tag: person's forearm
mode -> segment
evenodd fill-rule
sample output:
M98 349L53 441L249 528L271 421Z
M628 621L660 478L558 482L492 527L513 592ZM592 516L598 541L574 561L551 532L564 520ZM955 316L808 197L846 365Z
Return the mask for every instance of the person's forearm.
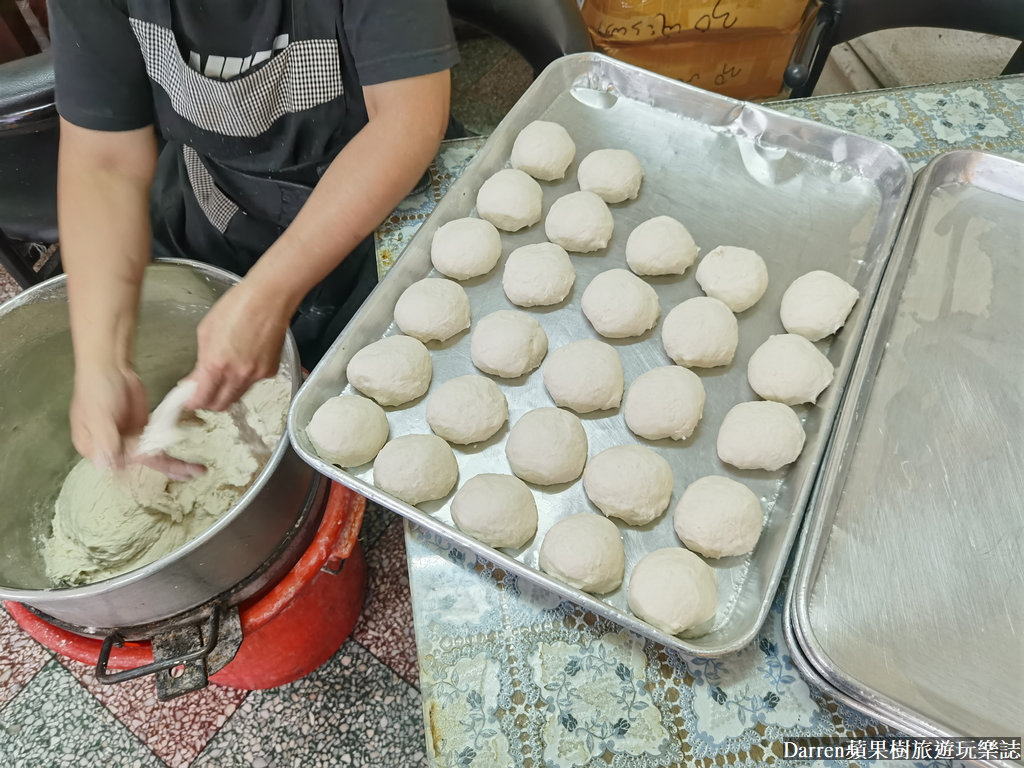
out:
M83 130L62 121L58 184L58 204L62 262L67 275L73 346L77 368L131 365L138 303L143 273L150 256L149 191L155 169L157 151L152 129L109 134Z

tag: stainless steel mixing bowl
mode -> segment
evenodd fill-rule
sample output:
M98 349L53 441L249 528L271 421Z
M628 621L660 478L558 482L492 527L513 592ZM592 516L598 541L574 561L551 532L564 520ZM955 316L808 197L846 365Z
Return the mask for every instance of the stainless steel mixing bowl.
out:
M242 497L214 526L182 548L142 568L104 581L73 588L50 588L40 549L50 533L53 504L66 474L79 458L71 444L68 411L72 387L73 363L64 277L60 276L27 290L0 307L0 599L19 601L83 631L100 633L110 628L140 626L175 616L226 592L250 576L273 555L302 513L315 482L315 472L292 452L285 430L265 467ZM191 261L167 260L148 266L143 286L135 360L152 408L195 363L197 324L215 300L238 280L230 273ZM302 369L290 334L281 360L291 374L292 394L299 386Z

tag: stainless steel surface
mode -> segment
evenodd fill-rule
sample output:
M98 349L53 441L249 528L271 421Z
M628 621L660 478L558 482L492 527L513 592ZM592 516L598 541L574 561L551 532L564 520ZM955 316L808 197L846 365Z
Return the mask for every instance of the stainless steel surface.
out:
M181 549L142 568L108 580L73 588L49 589L41 553L42 540L48 535L54 502L67 472L78 458L71 444L67 413L71 392L73 368L67 310L65 277L61 276L29 289L0 307L0 439L5 447L0 462L0 527L4 531L0 553L0 598L22 602L58 620L94 633L110 627L134 627L174 616L231 589L259 569L280 546L310 501L316 473L293 452L286 435L282 435L265 467L232 509L207 531ZM195 326L215 299L238 280L229 273L193 262L175 261L148 266L141 301L136 363L153 407L195 363ZM282 359L291 376L293 392L298 388L300 368L296 349L290 335Z
M1021 397L1024 374L1024 164L975 152L954 152L938 157L922 172L877 301L808 519L788 597L792 636L815 673L867 713L915 735L1019 736L1024 717L1024 538L1024 408Z
M289 432L300 455L323 473L503 566L628 627L690 654L717 655L738 649L751 640L766 615L800 521L804 504L909 190L911 174L904 160L886 145L695 89L593 53L565 57L548 68L511 110L299 392L290 415ZM646 171L638 200L611 206L616 228L608 249L591 255L572 255L578 279L567 301L552 308L527 310L545 327L552 350L574 339L597 337L578 308L583 289L598 272L625 265L624 244L631 229L651 216L668 213L683 221L705 253L721 243L758 249L768 263L770 286L762 301L739 317L740 343L735 362L729 368L699 371L708 395L703 422L688 441L642 441L669 460L676 474L672 506L689 483L705 474L722 473L744 480L761 498L767 516L763 535L753 556L712 561L720 579L719 613L712 633L688 640L666 634L635 618L626 606L626 582L614 593L597 598L566 586L538 571L538 547L550 525L570 512L591 508L579 481L564 487L533 487L541 518L536 538L521 551L497 552L458 532L450 523L448 499L414 508L375 489L370 465L345 472L318 459L303 431L319 404L346 388L345 367L352 354L366 344L396 331L391 315L398 296L411 283L431 273L428 245L437 226L473 211L476 191L484 179L505 165L518 130L539 117L563 123L577 143L577 155L565 181L543 184L545 213L555 199L575 189L577 164L590 150L625 146L637 154ZM863 293L845 329L830 343L820 345L837 367L836 380L817 407L799 409L809 437L801 458L787 472L735 472L716 458L717 429L730 406L755 397L746 383L745 366L750 353L771 334L783 331L777 314L782 292L796 276L815 268L830 269L854 284ZM660 324L639 339L611 341L621 353L628 383L648 368L672 363L660 346ZM670 512L642 529L620 525L629 567L648 551L664 546L678 546ZM462 482L481 472L510 472L503 450L507 427L485 444L456 449ZM468 331L443 344L430 344L435 372L431 391L450 377L473 372ZM636 442L619 410L583 416L591 456L612 445ZM511 424L532 408L551 405L538 370L517 380L497 380L509 401ZM501 289L501 267L465 283L476 320L493 311L512 307ZM647 279L659 295L663 315L684 299L701 294L690 269L684 277ZM392 435L428 432L424 400L388 412ZM542 222L521 233L502 235L504 257L517 246L545 240Z

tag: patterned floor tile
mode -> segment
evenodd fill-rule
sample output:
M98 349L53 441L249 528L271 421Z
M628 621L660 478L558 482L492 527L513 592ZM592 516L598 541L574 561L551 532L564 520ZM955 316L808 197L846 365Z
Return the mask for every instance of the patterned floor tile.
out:
M393 512L368 499L360 532L359 538L365 552L369 553L375 546L381 535L398 516Z
M69 659L59 658L60 663L69 671L128 728L158 756L173 768L187 768L202 750L208 741L235 711L249 692L214 685L166 702L157 701L152 678L144 678L114 685L102 685L96 681L93 667Z
M116 766L120 768L161 768L165 765L87 691L57 661L51 661L0 713L0 765L11 768L77 768L81 766Z
M367 556L368 574L367 597L362 614L351 636L413 686L418 684L418 668L405 546L403 521L397 518L382 535L374 550Z
M492 37L485 36L461 41L459 45L460 60L451 71L453 96L457 98L474 87L476 83L500 62L511 51L507 45Z
M33 678L52 656L50 652L26 634L9 615L5 609L0 608L0 708L2 708L17 695L20 690Z
M236 766L271 768L298 766L305 768L336 768L340 766L359 766L416 768L426 764L420 696L361 646L350 639L328 663L302 680L273 690L252 692L218 735L214 737L194 764L195 768L232 768Z
M509 51L499 62L478 81L468 93L468 97L493 106L503 114L512 108L533 81L533 71L527 62L515 52Z
M5 301L20 292L21 288L10 274L0 266L0 302Z

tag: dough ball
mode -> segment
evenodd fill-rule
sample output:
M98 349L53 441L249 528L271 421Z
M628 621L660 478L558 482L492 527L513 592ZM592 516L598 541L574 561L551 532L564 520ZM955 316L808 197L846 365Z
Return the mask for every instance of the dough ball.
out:
M763 512L758 498L747 486L724 476L713 475L703 477L689 485L674 510L674 528L679 538L689 549L707 557L715 558L744 555L753 550L761 534L763 523Z
M556 404L582 413L618 407L622 398L624 387L624 377L620 356L615 348L601 341L586 339L570 343L554 351L548 358L542 370L545 387Z
M470 479L454 496L450 508L452 518L459 529L483 543L496 548L519 548L535 535L538 521L538 512L533 495L527 485L514 476L502 474L479 474Z
M441 278L425 278L410 285L399 297L394 310L394 317L396 324L402 332L423 342L434 340L444 341L470 326L471 314L469 298L464 289L453 281Z
M859 297L859 292L847 282L832 273L820 270L807 273L793 281L782 297L780 314L783 325L788 332L798 334L812 341L817 341L836 332L844 325L851 310Z
M435 231L431 245L431 260L434 267L441 273L452 279L463 280L485 274L495 267L501 256L502 246L499 232L490 222L482 219L466 217L447 222Z
M412 505L441 498L448 494L455 485L458 477L458 466L453 452L448 443L436 435L422 434L413 434L399 437L387 443L378 454L373 464L373 482L376 487Z
M569 165L575 157L576 145L564 127L557 123L537 120L531 123L521 130L513 145L510 162L513 168L519 169L538 179L548 181L562 179Z
M760 397L789 405L805 403L815 403L820 394L833 380L834 368L829 359L804 337L794 334L771 335L751 356L748 362L747 373L750 386Z
M306 433L318 455L326 461L344 467L358 466L373 460L389 437L389 425L384 410L373 401L363 397L343 395L329 398L315 411L306 429Z
M385 406L402 405L423 395L429 387L432 376L432 365L429 352L421 342L409 336L394 335L370 344L356 352L350 360L346 371L348 380L356 389Z
M738 322L732 311L720 300L709 297L695 297L682 302L667 314L662 329L662 343L667 354L679 366L706 368L728 365L733 359L738 342Z
M689 637L704 634L711 630L718 603L717 574L700 557L680 547L672 547L655 550L646 555L633 567L628 590L628 605L635 615L669 634L676 635L686 632Z
M795 461L801 452L805 441L805 432L798 416L789 406L771 401L756 401L737 404L726 415L720 428L717 441L717 451L720 459L740 469L761 469L773 471Z
M550 485L574 481L582 473L587 457L588 443L585 431L578 417L568 412L557 408L548 407L531 410L521 417L511 429L506 442L505 453L514 473L523 480L540 485Z
M762 258L755 251L735 246L719 246L707 254L698 265L695 275L696 280L706 294L722 301L734 312L741 312L752 306L763 296L768 284L768 275L766 266Z
M669 216L659 216L647 220L636 227L629 235L626 245L626 258L628 266L638 275L682 275L696 260L699 250L688 230L677 220Z
M614 227L614 220L606 204L595 193L584 191L567 194L553 203L545 219L545 233L550 241L559 245L569 251L584 253L595 251L606 247L611 237Z
M541 219L543 192L539 184L525 172L515 169L503 169L494 174L484 182L478 193L476 202L478 215L503 231L514 232L534 224Z
M543 571L578 589L595 594L603 594L613 591L621 585L625 568L625 554L620 534L615 524L605 517L584 511L564 518L551 527L545 536L539 554L539 565Z
M535 369L547 354L548 342L546 334L538 321L526 313L513 310L500 310L488 315L478 322L471 339L471 357L474 365L486 373L505 378L517 377Z
M632 432L640 437L652 440L667 438L682 440L690 436L702 417L706 394L700 378L689 369L676 366L663 366L649 370L637 378L629 387L625 400L624 414L627 425Z
M561 302L569 293L575 281L575 270L567 253L561 246L545 242L520 247L512 251L506 262L502 279L505 294L512 303L524 307L547 306Z
M584 489L589 499L608 517L616 517L631 525L645 525L661 515L668 506L674 486L674 478L670 465L664 458L647 447L636 445L621 445L602 451L587 464L583 477Z
M602 149L591 152L581 161L578 171L578 179L581 190L594 192L608 203L616 203L636 198L643 178L643 169L637 157L631 151L616 149Z
M593 278L585 290L581 300L582 311L597 332L608 338L623 338L641 335L654 326L660 315L660 307L657 294L653 288L628 270L619 268L604 271Z
M426 403L426 420L432 431L449 442L459 444L471 444L486 440L495 434L508 418L507 400L496 383L488 378L476 375L465 375L446 381L431 394Z

